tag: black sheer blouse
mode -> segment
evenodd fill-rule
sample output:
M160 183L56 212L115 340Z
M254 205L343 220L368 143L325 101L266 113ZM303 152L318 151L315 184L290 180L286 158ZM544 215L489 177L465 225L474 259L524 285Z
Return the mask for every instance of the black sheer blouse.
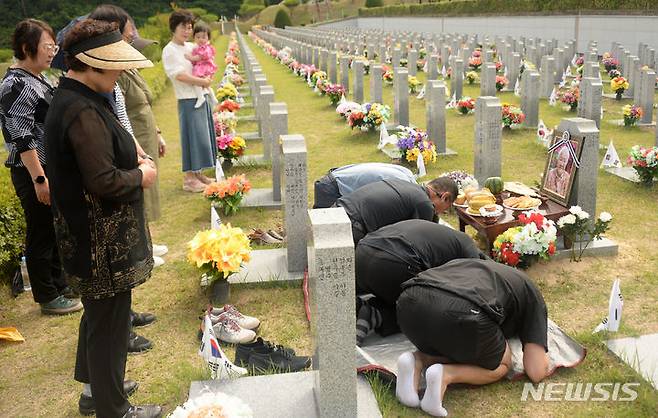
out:
M98 299L111 297L118 293L127 291L148 279L153 266L150 236L144 214L143 193L141 186L142 174L138 168L136 150L133 138L122 127L104 98L78 81L68 78L62 78L47 114L45 128L46 135L47 173L49 180L56 235L65 273L69 284L78 289L83 297Z

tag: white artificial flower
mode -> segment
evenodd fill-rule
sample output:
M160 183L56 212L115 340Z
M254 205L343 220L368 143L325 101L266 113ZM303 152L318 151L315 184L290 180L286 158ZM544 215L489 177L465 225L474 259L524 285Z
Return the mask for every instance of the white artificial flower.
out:
M601 212L599 216L599 220L602 222L606 223L611 221L612 217L612 216L610 213L606 212Z
M570 206L569 212L574 215L576 215L581 212L582 212L582 208L579 206L572 206L571 208Z
M589 219L589 214L587 212L583 211L581 211L575 216L579 217L577 218L582 220Z
M569 214L562 217L558 220L558 227L562 228L566 225L570 225L575 224L576 220L576 218L573 214Z

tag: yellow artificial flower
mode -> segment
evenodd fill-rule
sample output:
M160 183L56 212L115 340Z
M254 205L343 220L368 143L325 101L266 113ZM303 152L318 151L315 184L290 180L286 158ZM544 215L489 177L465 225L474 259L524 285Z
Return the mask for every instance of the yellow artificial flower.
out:
M419 148L411 148L413 149L408 149L406 152L406 157L407 161L413 162L411 161L416 161L420 153L418 149Z

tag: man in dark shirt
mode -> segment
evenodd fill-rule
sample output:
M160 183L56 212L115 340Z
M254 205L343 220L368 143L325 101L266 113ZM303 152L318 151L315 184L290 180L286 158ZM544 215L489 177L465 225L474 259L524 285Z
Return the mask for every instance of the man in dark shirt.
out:
M433 180L426 184L420 185L398 180L382 180L368 184L341 198L337 202L337 206L343 207L351 221L354 242L355 246L367 234L387 225L409 219L424 219L430 221L438 219L438 215L447 210L456 198L458 191L456 183L451 179L444 177Z
M401 292L401 284L424 271L458 258L487 258L478 249L472 239L465 234L446 226L419 219L412 219L385 226L363 238L356 247L355 265L357 294L372 293L375 297L360 305L357 314L357 344L369 333L371 328L375 328L380 335L385 336L399 332L395 309L395 304Z
M397 303L397 312L400 328L417 348L417 352L403 354L398 360L398 386L396 393L401 402L410 406L421 406L423 410L436 416L444 416L448 413L442 406L443 394L447 385L455 383L486 384L499 380L507 373L511 364L511 352L506 340L517 335L523 346L523 361L526 374L535 383L548 376L547 335L547 309L541 293L530 279L523 272L491 260L459 259L421 273L402 285L402 291ZM426 376L428 383L423 400L419 401L416 388L421 369L429 366Z

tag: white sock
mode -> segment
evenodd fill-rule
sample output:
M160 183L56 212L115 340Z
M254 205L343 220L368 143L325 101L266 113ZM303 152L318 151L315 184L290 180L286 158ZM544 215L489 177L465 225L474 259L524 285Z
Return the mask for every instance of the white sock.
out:
M418 407L420 404L419 396L414 384L415 364L415 358L412 352L405 352L397 359L397 370L398 368L396 387L396 396L401 403L410 407Z
M422 410L433 416L444 417L448 416L448 412L442 405L442 393L443 365L439 364L436 364L429 367L426 372L426 378L427 386L421 404Z
M92 397L91 386L91 385L87 383L83 383L83 389L82 391L83 395L90 397Z

